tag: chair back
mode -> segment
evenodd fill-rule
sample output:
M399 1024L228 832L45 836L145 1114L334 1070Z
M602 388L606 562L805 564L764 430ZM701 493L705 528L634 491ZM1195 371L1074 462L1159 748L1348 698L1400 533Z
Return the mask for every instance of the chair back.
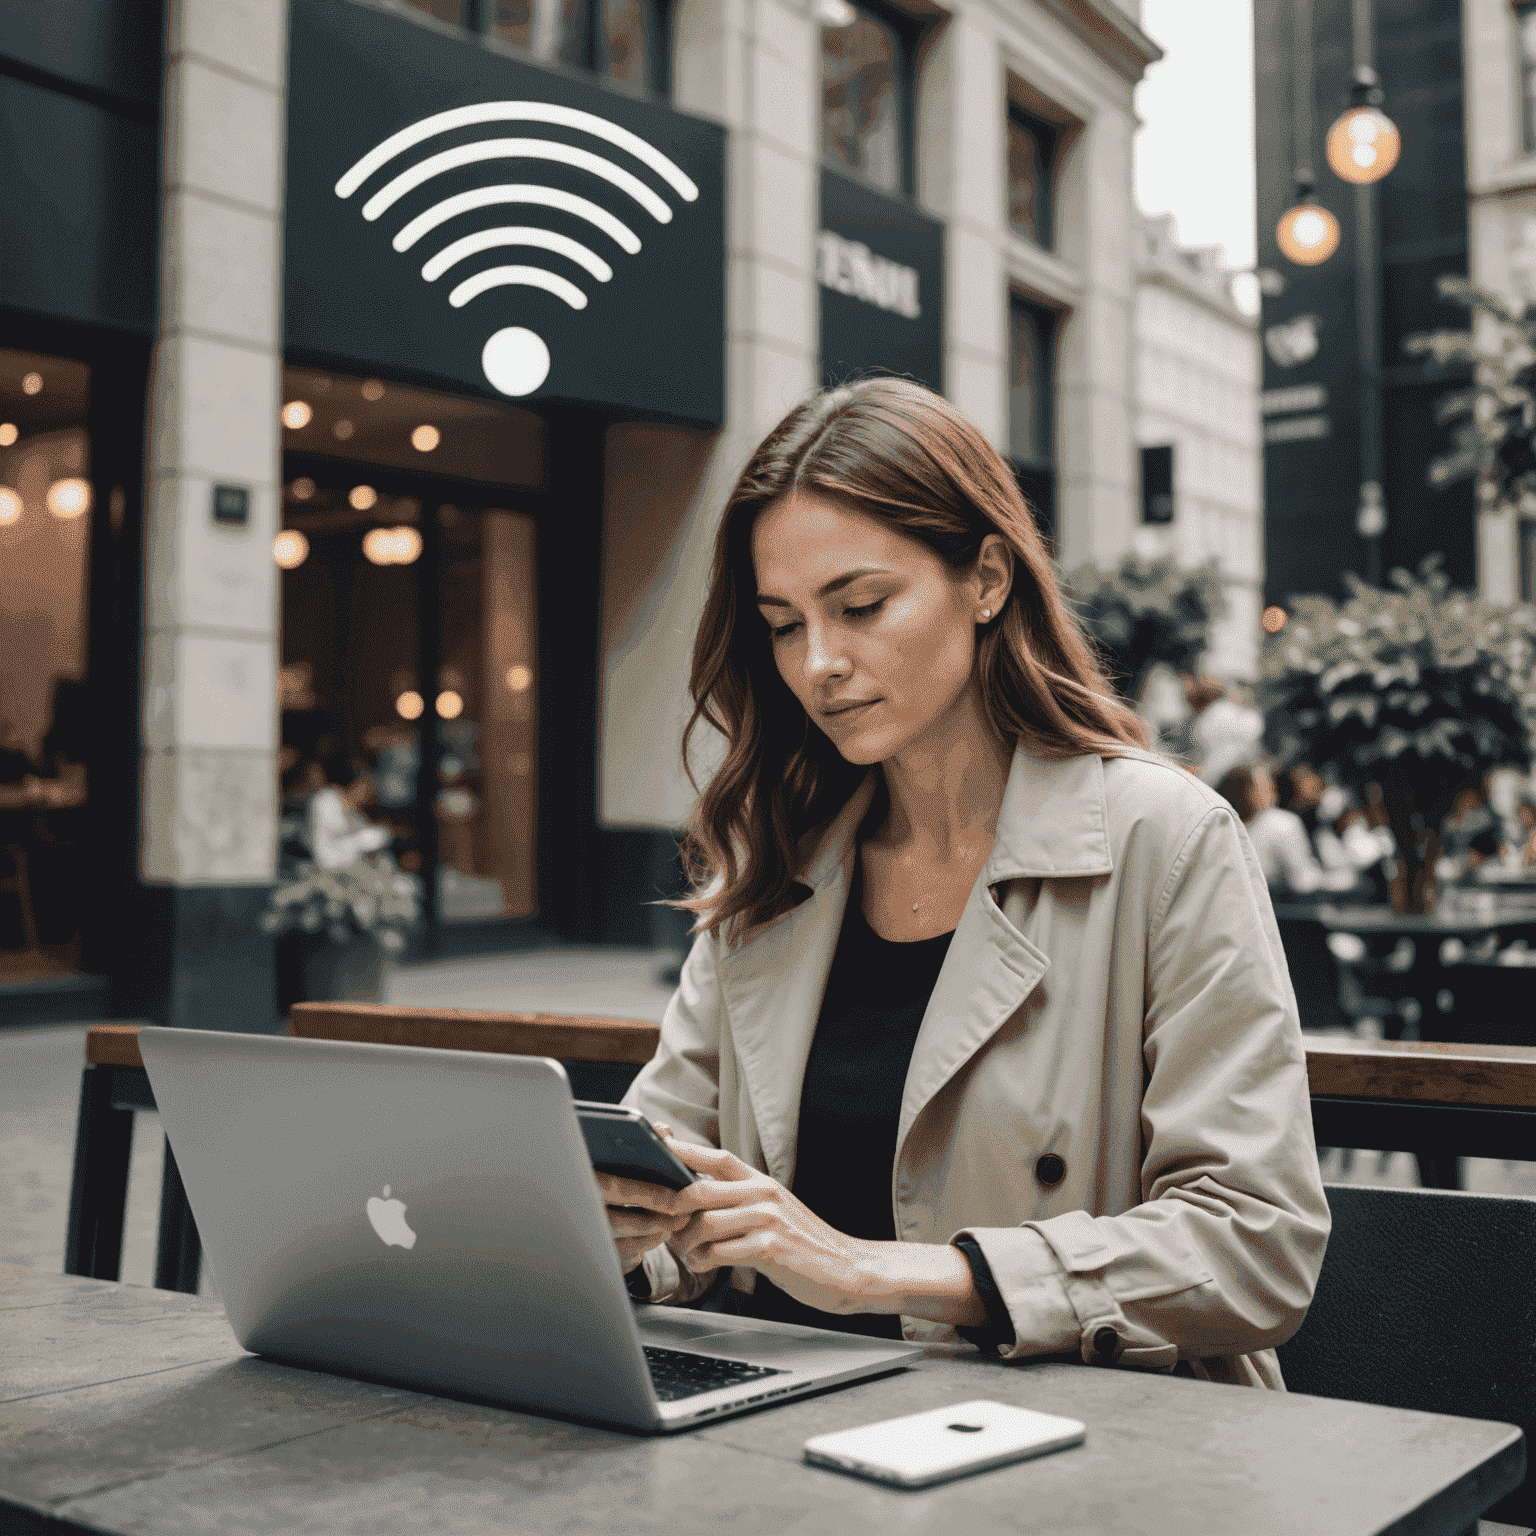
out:
M289 1013L288 1033L296 1037L552 1057L562 1062L575 1098L617 1103L644 1064L655 1054L660 1030L654 1023L605 1017L427 1008L341 1002L296 1003Z
M1299 1331L1277 1352L1291 1392L1513 1423L1525 1431L1529 1447L1536 1428L1536 1200L1430 1190L1327 1185L1333 1227L1310 1310ZM1485 1514L1489 1520L1536 1524L1536 1484L1528 1471L1526 1483Z

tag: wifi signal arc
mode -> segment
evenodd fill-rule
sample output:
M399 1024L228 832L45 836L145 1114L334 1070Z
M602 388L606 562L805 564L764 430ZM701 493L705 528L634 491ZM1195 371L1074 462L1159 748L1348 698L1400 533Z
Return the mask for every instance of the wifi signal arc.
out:
M661 176L686 203L698 200L698 186L669 158L644 139L597 115L551 103L528 101L503 101L482 103L438 113L396 132L362 157L336 182L335 194L346 201L369 176L404 151L438 134L484 123L521 121L540 122L585 132L624 150Z
M393 237L392 246L398 252L404 252L441 224L462 213L500 204L532 204L554 208L584 219L608 235L628 254L637 254L643 246L635 232L606 210L588 200L562 190L530 184L509 184L475 189L446 198L409 222Z

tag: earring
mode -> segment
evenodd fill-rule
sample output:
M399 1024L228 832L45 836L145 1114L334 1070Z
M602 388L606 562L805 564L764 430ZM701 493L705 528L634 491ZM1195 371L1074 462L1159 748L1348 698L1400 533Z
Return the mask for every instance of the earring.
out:
M981 616L982 620L989 620L992 614L992 610L989 608L984 608L981 612Z

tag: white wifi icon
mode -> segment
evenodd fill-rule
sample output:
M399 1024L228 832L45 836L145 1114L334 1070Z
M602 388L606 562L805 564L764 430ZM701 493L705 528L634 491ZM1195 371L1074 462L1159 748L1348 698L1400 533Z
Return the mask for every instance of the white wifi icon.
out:
M484 102L431 115L393 134L363 156L336 182L335 195L346 201L378 170L437 134L486 123L525 122L555 125L601 139L651 170L687 203L698 199L698 187L673 161L643 138L596 114L539 101ZM554 162L582 170L616 188L659 224L671 223L673 212L666 200L630 170L601 154L547 138L487 138L438 152L401 170L362 204L363 218L374 222L409 193L445 173L468 165L512 159ZM629 255L639 252L643 243L630 225L593 201L556 187L520 182L482 186L443 198L405 224L393 237L393 249L404 253L452 219L488 207L521 205L554 209L580 218ZM567 259L599 282L611 281L614 269L602 255L577 239L536 225L514 225L474 231L437 250L422 267L422 278L433 283L460 263L491 249L521 247L546 251ZM488 381L502 394L520 397L538 389L548 375L552 360L546 342L531 329L515 326L497 330L485 341L480 362ZM588 295L574 280L540 266L516 264L489 267L462 278L449 293L449 305L459 309L494 288L523 286L543 289L578 311L587 307Z

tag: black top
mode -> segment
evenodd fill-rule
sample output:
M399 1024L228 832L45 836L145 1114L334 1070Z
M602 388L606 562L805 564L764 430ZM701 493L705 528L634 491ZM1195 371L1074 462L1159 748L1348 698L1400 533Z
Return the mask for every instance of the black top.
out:
M834 1229L860 1239L895 1242L891 1184L901 1103L908 1068L922 1019L953 934L912 942L885 941L873 931L862 911L862 882L856 877L832 964L802 1086L793 1194ZM901 1338L900 1318L894 1314L832 1314L800 1304L759 1274L752 1295L727 1292L735 1309L746 1315L893 1339ZM988 1273L977 1280L992 1317L1000 1303ZM963 1249L974 1268L986 1269L978 1249L968 1243Z

